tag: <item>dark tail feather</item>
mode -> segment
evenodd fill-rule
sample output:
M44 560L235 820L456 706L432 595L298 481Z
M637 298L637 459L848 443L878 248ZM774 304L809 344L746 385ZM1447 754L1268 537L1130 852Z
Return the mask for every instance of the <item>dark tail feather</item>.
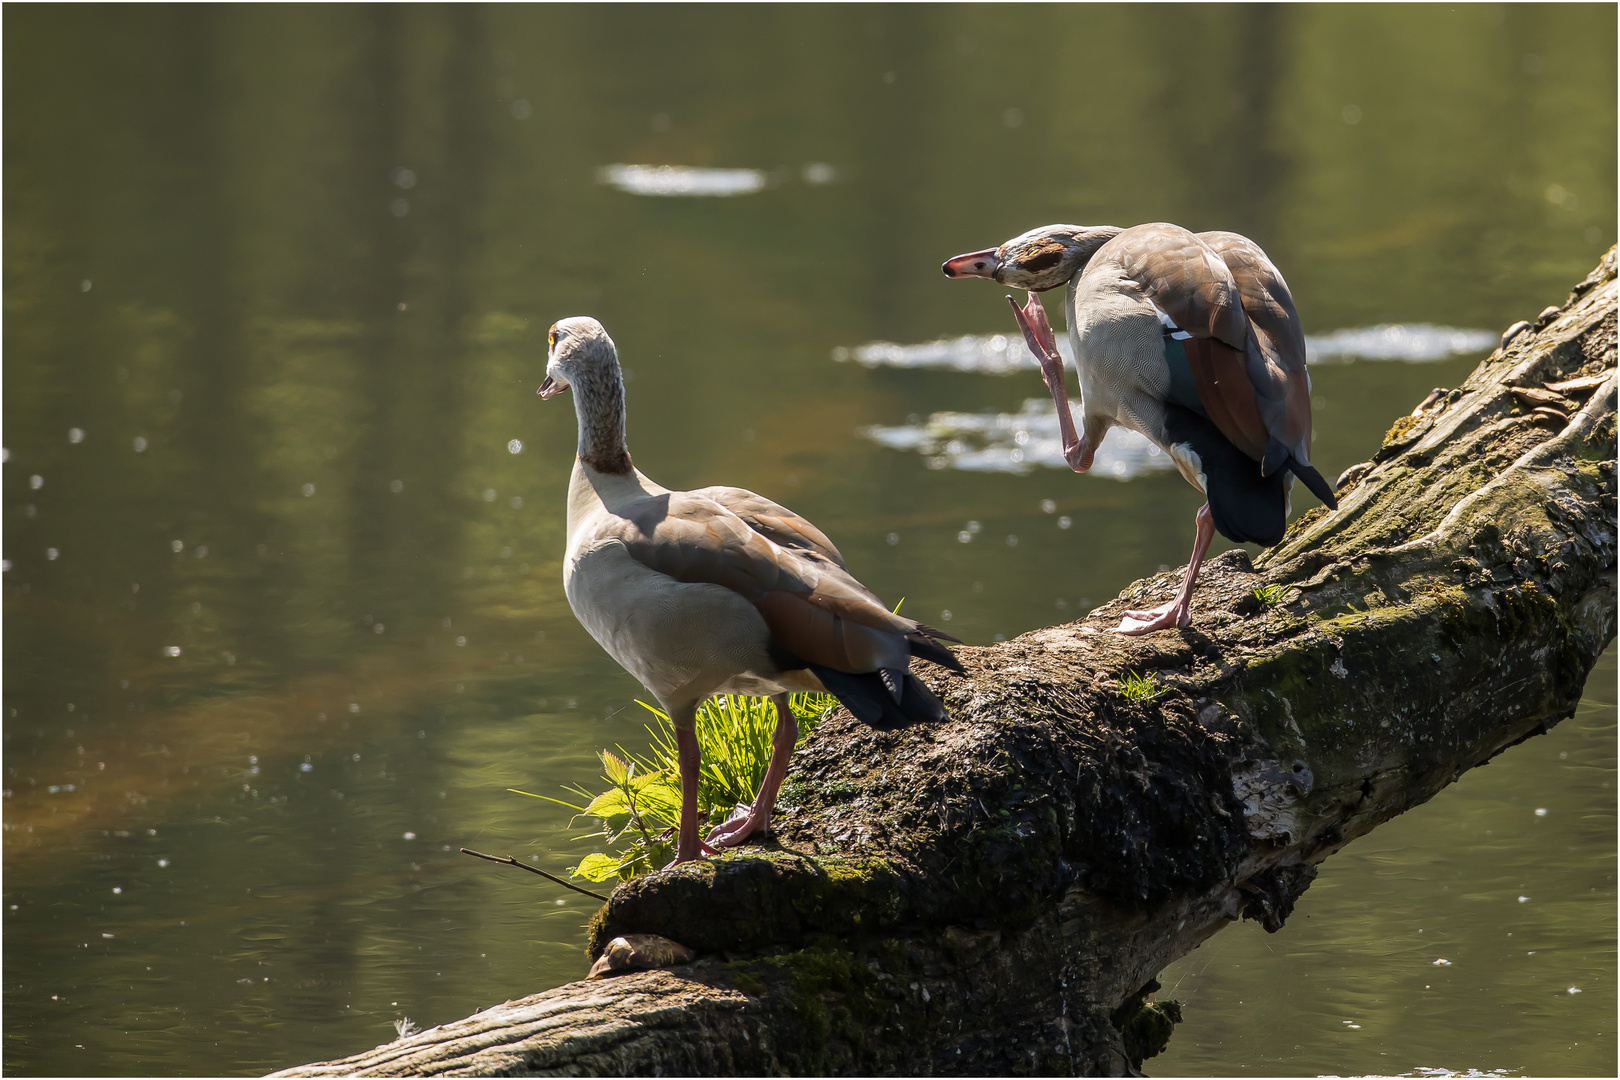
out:
M951 651L920 631L927 628L919 627L919 632L906 635L906 640L909 646L911 655L930 661L960 674L965 674L963 667Z
M1287 463L1288 467L1320 501L1330 509L1337 510L1338 506L1333 489L1314 466L1302 464L1290 453Z
M946 641L958 644L962 644L961 640L954 637L936 628L918 622L917 627L917 631L929 638Z
M814 673L830 693L837 697L852 714L865 723L875 723L896 707L877 673L852 674L809 663L808 668Z
M1263 477L1268 477L1278 470L1294 460L1286 445L1273 434L1261 461L1261 473Z
M943 706L921 681L908 672L905 677L903 695L897 703L891 695L877 672L853 674L811 664L809 668L832 694L858 719L865 723L900 725L910 722L940 721L946 715Z
M907 671L905 680L906 688L905 697L901 705L903 711L913 719L936 722L946 719L946 713L943 705L924 683L913 674Z

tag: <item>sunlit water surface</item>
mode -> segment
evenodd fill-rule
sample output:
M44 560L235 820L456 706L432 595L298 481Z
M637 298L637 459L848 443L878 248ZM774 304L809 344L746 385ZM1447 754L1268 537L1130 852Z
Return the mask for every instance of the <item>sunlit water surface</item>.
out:
M1286 272L1314 345L1315 461L1329 477L1372 453L1386 427L1436 386L1457 386L1502 328L1560 300L1615 238L1615 17L1613 8L612 7L10 7L5 11L4 1068L12 1074L256 1073L391 1040L399 1017L431 1024L580 976L588 899L456 852L463 844L560 870L591 849L562 809L507 793L592 781L599 747L644 744L638 687L576 625L561 594L562 503L575 432L570 400L538 401L546 327L565 314L594 313L618 340L627 370L635 461L668 486L736 483L772 495L817 521L877 593L977 644L1073 617L1144 573L1185 560L1198 495L1118 432L1104 449L1126 465L1081 478L1053 466L1050 406L1027 366L848 362L864 344L987 341L1014 329L996 286L945 281L939 261L1046 222L1173 222L1246 232ZM1331 859L1281 934L1233 926L1163 975L1188 1018L1153 1072L1268 1073L1463 1070L1606 1074L1615 1072L1615 668L1607 659L1576 716ZM1193 76L1174 40L1226 59Z

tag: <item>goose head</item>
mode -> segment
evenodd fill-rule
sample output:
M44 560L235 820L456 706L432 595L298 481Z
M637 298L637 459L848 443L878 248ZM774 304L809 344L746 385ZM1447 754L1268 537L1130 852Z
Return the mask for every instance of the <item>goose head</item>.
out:
M543 400L571 389L575 391L575 408L579 429L578 455L581 461L602 473L627 474L633 469L625 441L626 412L623 379L616 347L601 324L593 318L580 316L560 320L549 329L546 377L537 392Z
M959 255L946 261L942 267L944 275L951 278L977 277L991 279L1006 286L1036 292L1049 290L1065 284L1080 272L1099 247L1122 230L1110 226L1094 227L1054 224L1033 229L1009 240L996 248Z
M545 379L537 392L541 398L548 399L568 390L577 382L597 384L622 380L616 347L603 326L595 318L576 316L560 320L548 330L548 355Z

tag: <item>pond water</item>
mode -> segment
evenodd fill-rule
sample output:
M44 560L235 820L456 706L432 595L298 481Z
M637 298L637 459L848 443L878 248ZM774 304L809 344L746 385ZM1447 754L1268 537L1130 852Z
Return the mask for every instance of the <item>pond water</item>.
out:
M1259 240L1287 274L1315 351L1316 462L1329 477L1369 455L1390 423L1436 386L1457 386L1501 328L1561 300L1616 238L1615 10L1611 7L266 7L9 7L5 13L4 636L4 1067L11 1074L253 1074L388 1042L400 1017L433 1024L580 976L586 898L456 852L464 844L560 871L591 849L562 809L509 793L593 781L599 747L645 745L639 688L575 624L560 590L563 501L575 434L571 402L536 399L549 323L587 312L609 327L628 367L631 443L638 465L670 487L741 484L783 501L822 525L875 592L977 644L1071 618L1143 574L1186 560L1198 494L1122 439L1112 469L1082 478L1050 466L1041 381L994 337L1014 330L998 288L942 278L939 261L1050 221L1232 228ZM1610 651L1578 715L1333 858L1281 934L1231 927L1163 976L1188 1015L1156 1073L1491 1071L1609 1075L1615 1071L1615 665Z

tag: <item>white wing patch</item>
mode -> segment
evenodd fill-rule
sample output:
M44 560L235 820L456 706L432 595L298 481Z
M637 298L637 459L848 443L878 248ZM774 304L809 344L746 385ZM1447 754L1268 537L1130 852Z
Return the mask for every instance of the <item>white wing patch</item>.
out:
M1155 312L1162 326L1169 332L1168 336L1175 340L1189 340L1193 335L1177 326L1167 314L1149 299L1148 302Z

